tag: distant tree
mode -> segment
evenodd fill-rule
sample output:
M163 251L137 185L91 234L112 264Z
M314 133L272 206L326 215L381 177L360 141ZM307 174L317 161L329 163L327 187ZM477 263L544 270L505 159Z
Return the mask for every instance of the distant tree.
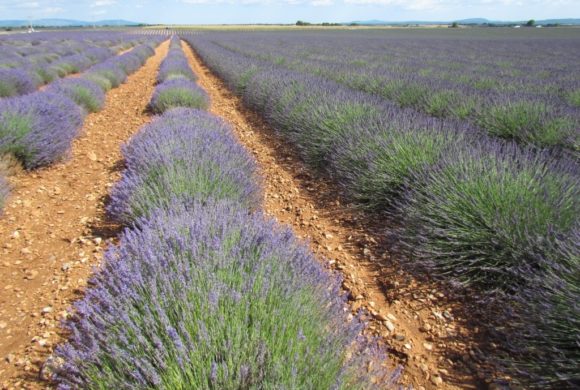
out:
M533 27L535 25L535 21L536 20L533 19L529 20L526 24L526 26L531 27Z
M451 28L457 28L459 27L458 22L454 22L451 24Z
M309 23L304 21L298 20L296 23L297 26L308 26L311 24Z

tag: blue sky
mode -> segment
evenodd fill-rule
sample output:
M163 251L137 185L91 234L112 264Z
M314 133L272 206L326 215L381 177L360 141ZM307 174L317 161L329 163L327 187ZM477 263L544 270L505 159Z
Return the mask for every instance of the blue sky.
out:
M453 20L474 17L484 17L489 19L518 20L572 17L580 18L580 0L213 0L169 0L165 1L145 0L0 0L0 19L19 19L62 18L86 20L119 19L150 23L194 24L247 23L292 23L299 19L312 22L346 22L356 20L378 19L391 21L412 20Z

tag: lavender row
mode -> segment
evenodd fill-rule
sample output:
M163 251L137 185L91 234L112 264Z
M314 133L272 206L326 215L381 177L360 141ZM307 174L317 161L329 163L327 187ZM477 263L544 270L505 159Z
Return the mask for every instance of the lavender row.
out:
M542 147L570 149L576 154L580 149L580 102L578 98L580 91L576 56L573 52L578 40L535 41L531 39L527 43L543 53L567 49L573 51L559 56L569 61L559 62L563 69L554 69L541 61L535 69L528 69L515 58L503 59L504 67L496 63L494 69L502 69L503 73L480 76L481 58L471 59L471 66L447 75L444 69L455 68L458 62L454 56L443 63L444 67L437 67L430 48L455 43L457 52L469 55L473 49L461 42L442 40L424 42L405 40L386 42L372 35L349 37L324 34L304 35L287 33L265 34L246 33L228 36L217 34L204 37L231 51L298 71L317 75L394 102L403 107L410 107L432 116L465 120L492 135ZM522 49L521 43L507 41L515 50ZM497 43L484 41L492 50ZM519 75L512 77L507 75L511 70ZM523 74L531 77L523 80ZM539 55L534 51L534 60Z
M137 70L154 51L149 44L143 44L122 55L111 58L102 63L92 67L78 79L64 79L52 84L47 90L13 98L0 99L0 155L11 154L19 160L26 169L32 169L50 164L62 158L68 151L83 122L86 113L100 110L104 102L104 92L112 86L118 85L126 79L127 75ZM159 39L151 39L153 45L159 43ZM96 81L101 79L102 83Z
M486 137L464 123L433 118L321 78L288 70L235 53L197 35L186 39L195 48L206 64L243 97L245 103L263 114L276 130L292 143L305 161L318 171L331 178L354 203L378 215L387 215L399 222L396 245L403 253L408 267L467 291L477 290L485 312L500 312L504 323L486 320L490 328L497 327L496 335L510 351L504 362L522 379L535 386L562 386L579 380L577 371L580 312L579 274L580 190L578 184L578 161ZM529 317L529 313L543 312L542 316ZM385 235L393 236L393 231L386 231Z
M174 109L155 119L123 148L128 168L114 190L109 210L114 217L133 226L124 232L119 245L107 251L102 268L93 279L84 299L76 304L76 315L66 323L72 338L56 352L65 362L57 374L58 388L147 388L164 389L286 388L349 389L386 388L397 376L380 364L368 365L371 359L386 360L385 354L377 345L358 337L363 325L359 318L347 319L339 279L325 270L292 234L258 212L261 194L254 161L238 143L226 123L204 112L190 109Z
M0 61L0 97L7 97L21 95L36 91L40 86L46 84L70 74L82 72L91 66L115 55L117 51L125 49L144 41L144 37L120 33L94 34L88 33L71 35L65 34L55 34L60 38L54 38L54 34L40 33L31 41L13 36L13 40L8 41L0 40L0 46L4 52Z
M170 49L167 56L162 63L159 70L157 79L159 84L157 85L149 105L150 109L155 113L160 114L171 108L184 107L204 109L208 107L209 103L209 98L206 92L195 83L196 78L181 48L181 42L178 36L172 35L170 43Z

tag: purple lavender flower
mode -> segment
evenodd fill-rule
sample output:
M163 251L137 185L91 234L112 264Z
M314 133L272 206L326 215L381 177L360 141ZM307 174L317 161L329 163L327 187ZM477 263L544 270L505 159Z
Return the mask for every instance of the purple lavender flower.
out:
M209 98L206 92L195 83L186 79L180 78L167 80L156 87L149 106L154 113L162 113L169 109L179 107L206 109L209 105Z
M33 92L36 88L36 85L30 75L25 71L17 69L0 69L0 98L21 95Z
M69 149L72 141L82 123L83 114L80 108L71 100L63 95L46 92L42 92L9 99L0 100L0 154L8 153L12 154L21 161L26 168L30 169L49 164L63 157Z
M373 387L367 368L368 359L380 358L381 350L363 353L366 344L355 340L362 326L357 320L347 322L343 298L338 293L340 280L326 272L307 249L299 243L288 230L282 229L259 214L249 214L247 210L233 204L208 200L204 203L174 204L172 208L154 210L148 218L140 221L138 229L125 231L119 246L108 251L101 270L93 279L84 299L78 303L76 317L66 323L71 335L68 344L58 348L57 354L66 360L58 375L59 387L88 388L94 387L123 388L130 386L175 388L229 388L263 386L271 388L349 388L350 383ZM236 304L230 297L231 290L246 292ZM211 294L220 295L216 309L209 309ZM374 377L391 377L378 363L380 370L371 372ZM352 346L356 356L347 361L345 353ZM153 340L162 340L162 350Z
M253 208L260 204L261 197L260 182L255 173L255 163L238 143L225 123L205 112L197 110L178 109L169 112L146 127L123 148L127 164L127 169L122 178L111 192L111 202L108 208L109 212L118 220L128 223L158 207L171 208L173 203L181 201L202 200L210 197L218 199L231 199Z
M87 79L76 78L70 79L60 80L51 84L47 90L48 91L64 95L70 98L87 112L96 112L101 110L105 101L105 95L99 85Z

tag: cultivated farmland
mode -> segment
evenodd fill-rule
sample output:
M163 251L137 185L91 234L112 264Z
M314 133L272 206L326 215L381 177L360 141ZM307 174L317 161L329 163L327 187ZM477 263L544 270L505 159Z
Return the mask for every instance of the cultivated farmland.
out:
M6 35L0 39L0 228L5 284L0 293L0 383L7 388L55 386L62 389L150 388L155 389L372 389L410 385L416 388L572 388L580 383L577 366L580 359L580 185L580 30L562 28L520 31L505 29L450 30L326 30L220 31L184 29Z

